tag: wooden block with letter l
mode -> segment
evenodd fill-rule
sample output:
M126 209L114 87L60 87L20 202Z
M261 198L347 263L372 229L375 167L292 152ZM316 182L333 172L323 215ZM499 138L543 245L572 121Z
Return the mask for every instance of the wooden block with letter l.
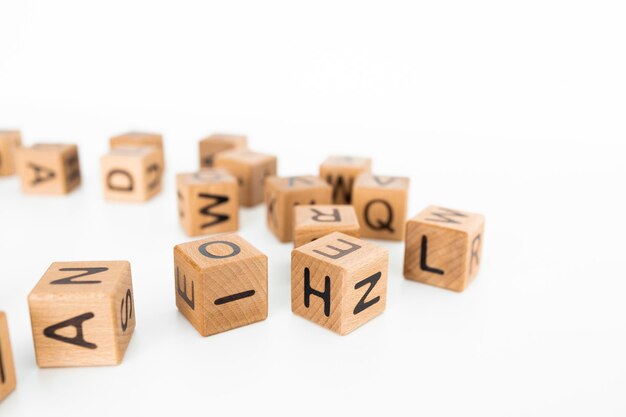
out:
M135 327L135 313L130 264L125 261L98 261L94 262L56 262L52 264L32 291L28 298L37 363L39 367L68 367L114 365L121 363Z
M36 194L66 194L77 188L81 182L80 166L77 146L70 144L37 144L30 147L20 148L16 151L17 161L17 170L21 180L22 192Z
M16 377L14 361L10 342L8 325L6 315L4 312L0 312L0 402L10 394L16 388Z
M356 179L353 190L353 202L361 227L361 236L365 238L396 240L401 241L404 237L408 200L409 178L403 177L377 176L370 173L363 173Z
M218 153L231 150L239 150L247 148L247 137L242 135L222 134L213 134L199 141L200 168L211 168L214 164L215 157Z
M320 177L329 183L333 188L333 204L352 204L352 191L354 182L359 175L365 172L370 172L371 168L371 159L367 158L363 158L346 156L332 156L320 165Z
M315 241L292 250L291 281L291 296L292 312L342 335L349 333L383 312L386 305L388 266L388 251L370 243L338 232L334 232Z
M360 237L360 226L353 206L347 205L300 205L295 207L294 216L294 247L298 247L318 239L333 232L340 232L353 237Z
M142 202L146 201L158 194L162 188L162 179L163 169L161 163L160 151L153 147L120 147L112 150L101 158L101 169L105 199L111 201L119 201Z
M19 131L0 130L0 176L5 176L14 175L16 171L16 164L15 157L16 149L21 146L21 135Z
M174 250L176 306L202 336L208 336L264 320L268 313L268 257L236 234L222 234L205 239L176 245Z
M189 236L236 231L239 225L238 221L239 205L239 192L237 180L225 170L207 168L194 173L178 174L177 179L177 191L180 223Z
M163 138L161 134L142 132L129 132L127 133L115 136L110 139L110 148L112 149L121 148L127 148L131 147L135 148L152 147L156 148L160 152L159 157L160 166L165 170L164 149Z
M224 168L237 178L239 185L240 196L239 200L241 205L245 207L250 207L263 203L264 197L265 181L267 177L276 176L277 164L277 160L275 156L267 155L247 150L232 150L216 154L214 166L217 168Z
M406 223L406 242L404 266L404 276L408 279L460 292L464 290L477 274L482 260L482 247L484 232L484 219L482 215L431 206Z
M281 242L289 242L293 240L294 215L294 207L303 204L311 205L320 204L330 204L332 199L332 188L323 180L317 177L311 176L298 176L294 177L270 177L266 180L265 187L266 219L269 228Z

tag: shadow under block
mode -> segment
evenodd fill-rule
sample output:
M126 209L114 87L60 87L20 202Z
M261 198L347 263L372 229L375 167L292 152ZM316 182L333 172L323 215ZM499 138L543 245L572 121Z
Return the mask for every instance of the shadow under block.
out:
M388 266L388 250L339 232L335 232L298 248L292 250L291 281L291 294L292 312L342 335L347 334L382 313L386 305Z
M125 148L131 147L135 148L142 147L156 147L160 152L159 158L161 167L165 168L163 136L161 134L142 132L129 132L127 133L115 136L110 139L110 148L114 149L122 147Z
M356 238L360 237L360 226L353 206L347 205L301 205L294 208L294 247L298 247L318 239L333 232L340 232Z
M179 219L182 227L189 236L236 231L239 226L239 192L237 180L225 170L207 168L194 173L186 173L177 175L177 192L179 212Z
M408 279L456 291L463 291L478 273L482 257L482 249L485 219L482 215L447 209L434 206L430 206L406 223L406 242L404 266L404 276Z
M4 131L0 130L0 176L5 176L14 175L16 172L16 164L15 157L16 149L21 146L21 135L19 131Z
M332 156L322 163L320 167L320 177L329 183L333 188L333 204L352 204L352 191L354 182L360 174L371 171L371 159L346 156Z
M37 144L30 147L17 148L17 171L20 177L22 192L32 194L66 194L77 188L81 183L81 173L77 146L70 144Z
M4 312L0 312L0 402L10 394L16 387L16 376L13 356L12 352L6 315Z
M199 146L200 168L208 168L213 167L215 158L218 153L231 150L239 150L247 148L247 137L242 135L220 134L213 134L199 141Z
M384 239L402 241L404 237L407 212L409 185L409 179L405 177L375 176L370 173L363 173L355 180L353 191L353 202L361 227L361 236L367 238Z
M57 262L52 264L30 294L28 298L37 364L41 367L67 367L113 365L120 364L135 328L135 311L130 264L125 261L97 261L93 262Z
M158 194L162 188L162 182L163 168L161 164L160 151L153 147L136 148L130 147L121 147L112 150L101 158L101 172L105 199L111 201L119 201L142 202L146 201Z
M240 196L239 200L241 205L245 207L252 207L261 203L264 201L264 190L266 177L276 176L277 164L277 160L275 156L267 155L247 150L235 150L218 153L215 158L215 162L214 166L217 168L223 168L230 172L238 180Z
M311 205L322 204L330 204L332 199L332 188L325 181L318 177L310 176L299 176L295 177L270 177L266 180L265 187L266 220L269 228L281 242L289 242L293 240L294 217L294 207L303 204Z

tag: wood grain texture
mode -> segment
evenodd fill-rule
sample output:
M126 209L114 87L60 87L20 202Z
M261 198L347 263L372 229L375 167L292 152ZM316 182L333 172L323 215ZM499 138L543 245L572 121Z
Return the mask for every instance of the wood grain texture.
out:
M111 150L108 154L101 157L101 173L104 196L107 201L144 202L159 194L162 188L162 181L163 171L161 151L154 147L120 147Z
M0 130L0 176L5 176L14 175L16 172L16 158L15 154L17 149L21 146L21 133L18 131Z
M239 200L241 205L245 207L252 207L262 203L264 201L265 185L266 178L276 175L277 169L277 160L275 156L262 154L248 150L235 150L217 153L214 164L215 168L224 168L237 178L239 184L240 196Z
M2 402L9 394L15 390L16 386L16 376L14 360L12 350L6 314L4 312L0 312L0 402Z
M360 174L371 171L371 159L358 157L344 156L331 156L320 165L320 177L329 183L333 188L333 204L352 204L352 190L354 182Z
M30 147L17 148L16 153L17 171L20 177L22 192L32 194L41 194L60 195L69 193L78 187L81 183L81 173L77 146L70 144L37 144Z
M159 158L160 166L165 170L165 152L162 134L143 132L129 132L115 136L110 139L110 148L114 149L122 147L124 148L133 147L155 147L160 151Z
M347 205L298 205L294 211L294 247L298 247L327 235L333 232L340 232L353 237L360 237L360 226L353 206Z
M216 133L218 134L213 134L199 141L199 163L201 168L211 168L214 164L215 157L218 153L231 150L241 150L247 148L247 137L243 135L226 134Z

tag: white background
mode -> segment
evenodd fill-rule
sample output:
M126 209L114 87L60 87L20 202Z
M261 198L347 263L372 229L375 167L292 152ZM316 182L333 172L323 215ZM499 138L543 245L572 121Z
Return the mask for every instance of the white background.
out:
M276 415L573 416L622 416L626 414L626 275L624 271L626 115L626 15L623 1L434 1L430 2L156 1L0 0L0 127L22 129L25 143L65 141L79 143L84 182L79 191L63 198L23 196L14 177L0 180L0 308L8 313L18 375L18 390L0 405L0 416L215 415L247 414ZM177 225L174 175L197 168L196 140L213 131L248 133L252 148L278 155L280 175L316 174L321 161L331 154L373 156L375 173L411 176L411 215L432 203L482 213L487 219L482 271L466 292L459 294L404 280L402 276L403 244L380 243L390 250L388 308L382 316L343 338L290 313L290 245L279 244L264 226L264 207L242 211L241 234L270 256L270 317L264 322L203 339L175 309L172 247L188 239ZM119 367L40 370L35 365L26 296L52 261L126 259L132 262L138 325L123 363ZM165 134L168 167L164 192L146 205L106 204L101 195L98 158L106 151L109 136L131 129L153 130Z

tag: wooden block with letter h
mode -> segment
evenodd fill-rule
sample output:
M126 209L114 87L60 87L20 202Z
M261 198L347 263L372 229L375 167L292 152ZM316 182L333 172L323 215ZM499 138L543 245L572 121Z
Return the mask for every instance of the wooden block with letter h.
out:
M16 151L21 145L21 135L19 131L0 130L0 176L5 176L14 175L16 171L16 166L15 155Z
M161 134L141 132L130 132L115 136L110 139L110 149L125 148L139 148L152 147L157 150L160 165L164 171L165 167L164 150L163 138Z
M130 264L125 261L100 261L98 262L57 262L52 264L28 297L37 364L41 367L64 367L114 365L121 363L135 327L135 313Z
M298 247L327 235L333 232L340 232L353 237L360 237L360 226L353 206L347 205L298 205L294 211L294 247Z
M77 188L81 182L81 174L77 146L69 144L37 144L30 147L17 149L17 168L21 181L22 191L26 193L39 194L66 194Z
M264 320L268 313L268 257L236 234L222 234L210 238L176 245L174 251L176 305L181 312L191 323L202 336L208 336Z
M367 158L344 156L332 156L322 163L320 167L320 177L329 183L333 188L333 204L352 204L352 191L355 180L360 174L371 171L371 159Z
M382 313L386 305L388 262L388 254L386 250L367 242L338 232L336 232L292 250L291 281L291 305L294 313L340 334L345 335Z
M222 134L213 134L199 141L200 168L210 168L214 166L215 157L218 153L231 150L239 150L247 148L247 137L242 135Z
M265 180L268 177L276 175L277 165L277 160L275 156L267 155L247 150L233 150L216 154L214 166L217 168L224 168L237 178L240 192L240 204L245 207L251 207L259 204L264 201Z
M0 312L0 402L10 394L16 388L16 377L14 361L10 342L8 325L6 315L4 312Z
M163 172L161 152L153 147L119 147L112 150L101 158L101 169L105 199L111 201L119 201L142 202L146 201L158 194L162 188L162 178Z
M404 267L404 275L408 279L456 291L463 291L476 276L480 267L485 220L482 215L458 211L434 206L430 206L406 223L406 243Z

